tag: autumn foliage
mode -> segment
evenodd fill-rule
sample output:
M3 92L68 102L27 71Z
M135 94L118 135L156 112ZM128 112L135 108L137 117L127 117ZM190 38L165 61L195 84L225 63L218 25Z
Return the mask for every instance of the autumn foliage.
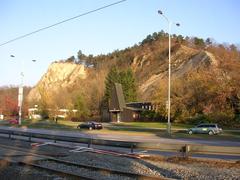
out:
M198 123L201 121L216 122L222 125L231 126L240 126L240 78L239 74L240 64L240 55L239 48L233 44L218 44L211 38L204 39L196 37L191 37L172 34L171 45L172 56L175 56L175 63L172 64L173 75L171 83L171 120L176 122L191 123ZM108 95L108 91L110 82L111 72L112 67L116 67L116 72L124 72L129 68L131 73L123 79L128 83L129 77L134 80L136 87L136 91L128 92L129 97L135 98L125 98L131 101L150 101L154 103L157 108L156 112L151 112L151 116L145 115L157 121L162 121L166 120L166 105L168 85L168 80L167 76L168 70L168 34L162 31L149 35L139 43L121 50L116 50L111 53L105 55L101 54L96 56L83 54L80 49L76 58L73 56L60 62L83 64L87 67L88 78L76 80L71 87L59 88L55 91L51 92L47 89L39 89L42 99L37 102L32 101L30 105L32 106L37 103L44 110L66 108L72 109L76 108L80 112L79 116L90 116L94 114L100 114L99 110L104 98ZM17 112L17 88L2 88L0 91L1 112L11 115ZM209 60L208 64L191 69L178 76L174 75L174 70L177 71L178 66L177 62L181 61L182 65L197 54L203 55L198 57L205 58L206 56ZM140 87L150 79L159 78L160 86L147 86L151 91L140 92ZM211 65L211 57L207 56L207 52L213 55L217 65Z
M18 115L18 87L8 86L10 87L5 86L0 88L0 114L2 114L7 118L13 117ZM28 105L24 98L23 108L23 112L25 116L27 113ZM28 87L24 87L24 95L28 94L30 88Z

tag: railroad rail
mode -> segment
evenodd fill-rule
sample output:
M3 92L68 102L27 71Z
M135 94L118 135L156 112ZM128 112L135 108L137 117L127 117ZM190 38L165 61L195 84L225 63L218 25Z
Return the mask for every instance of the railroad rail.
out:
M111 175L112 176L116 175L114 176L120 177L123 179L127 178L136 179L153 180L166 179L168 178L158 177L154 177L141 174L126 172L95 166L86 165L81 163L77 163L69 161L59 159L49 156L43 155L39 155L42 153L37 153L29 152L29 149L17 147L14 147L6 145L0 145L0 148L15 150L15 151L23 153L22 155L17 155L20 156L28 156L37 157L38 160L21 160L17 161L11 160L4 160L13 163L17 163L17 164L31 167L52 172L65 177L70 177L80 179L96 179L96 177L92 177L91 175L86 175L86 173L78 173L79 171L84 170L90 172L87 174L92 174L92 172L94 172L98 174L98 178L102 177L102 179ZM55 164L51 167L45 164L49 164L53 163ZM76 169L74 171L66 170L67 169L72 169L72 168ZM62 168L57 168L58 166L57 164L61 165ZM42 165L43 163L46 165ZM15 157L17 156L12 156Z
M152 150L172 152L180 152L185 156L190 156L193 154L212 154L229 155L233 155L240 156L240 147L236 146L214 146L210 145L190 144L176 144L158 143L154 143L148 142L150 143L140 142L131 142L123 141L107 140L90 138L67 136L68 135L47 134L35 132L29 132L22 130L6 130L0 129L0 134L7 134L10 139L12 139L14 135L15 136L23 136L28 138L28 141L32 141L32 138L38 138L52 140L55 142L60 141L66 142L81 143L87 144L89 148L93 145L98 145L109 146L129 148L132 153L135 149L148 150Z

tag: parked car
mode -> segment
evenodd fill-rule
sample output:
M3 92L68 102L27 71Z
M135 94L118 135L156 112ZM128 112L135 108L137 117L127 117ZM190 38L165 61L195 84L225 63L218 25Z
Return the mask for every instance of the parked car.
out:
M18 120L16 119L11 119L10 121L9 119L9 124L18 124Z
M90 121L92 122L86 122L78 125L77 128L85 128L90 130L95 129L102 129L103 127L101 123Z
M205 123L206 124L201 124L195 127L191 128L187 130L188 134L198 133L201 134L210 134L208 135L218 134L222 132L222 128L219 128L217 124L213 124Z

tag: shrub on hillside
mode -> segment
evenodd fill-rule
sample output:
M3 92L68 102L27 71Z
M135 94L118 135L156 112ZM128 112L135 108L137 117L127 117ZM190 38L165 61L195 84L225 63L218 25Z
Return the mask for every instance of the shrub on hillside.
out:
M208 118L212 121L210 122L217 123L222 126L229 127L235 127L236 124L234 120L234 113L228 112L215 112L210 114L209 113Z
M203 123L210 123L211 121L207 115L202 114L198 114L193 117L187 118L185 122L188 124L192 124L197 125Z
M233 127L235 128L240 127L240 116L238 120L238 118L234 117L234 114L230 112L215 112L207 115L205 114L198 114L193 117L189 118L186 118L185 121L188 124L192 124L197 125L203 123L216 123L221 126L224 127Z
M166 118L161 114L158 112L153 111L149 110L144 110L146 111L142 111L140 115L140 120L143 121L157 121L166 122Z

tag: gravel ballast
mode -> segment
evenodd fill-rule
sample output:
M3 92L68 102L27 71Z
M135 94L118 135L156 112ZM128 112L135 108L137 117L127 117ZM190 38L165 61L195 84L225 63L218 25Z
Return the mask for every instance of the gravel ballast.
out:
M61 159L67 161L93 166L101 167L120 171L129 172L162 178L184 179L203 180L215 179L240 180L240 161L236 162L220 160L187 159L179 158L168 158L157 156L152 156L149 158L136 159L132 158L109 155L89 152L70 152L71 149L49 145L37 147L32 147L29 142L10 140L6 138L1 138L0 143L15 147L18 146L27 148L32 152L39 152L47 154L60 154L61 156L55 158ZM1 180L30 179L38 180L45 179L56 180L67 179L56 174L45 171L16 164L7 164L2 161L0 168L0 174ZM96 179L126 179L126 177L115 175L102 176L97 173L89 172L89 170L68 166L61 164L56 164L53 162L44 161L38 161L48 167L60 169L68 171L69 170L75 173L84 173ZM4 154L2 154L2 159L4 159Z
M181 159L173 161L171 161L166 158L156 160L134 159L123 157L119 157L108 155L101 155L87 152L81 153L75 153L67 157L63 157L62 159L78 163L86 163L84 164L110 168L116 170L128 172L132 172L145 175L152 176L171 178L178 179L199 179L203 180L216 179L240 179L240 163L232 163L224 161L217 161L217 165L214 161L198 161L194 159L188 160Z

